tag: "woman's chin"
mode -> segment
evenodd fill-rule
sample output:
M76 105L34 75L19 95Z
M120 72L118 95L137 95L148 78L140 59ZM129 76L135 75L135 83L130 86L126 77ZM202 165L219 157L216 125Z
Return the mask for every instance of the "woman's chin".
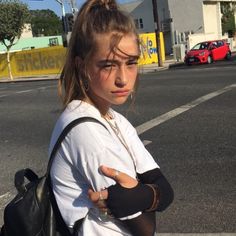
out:
M113 105L122 105L123 104L127 101L128 97L121 97L114 99L112 102Z

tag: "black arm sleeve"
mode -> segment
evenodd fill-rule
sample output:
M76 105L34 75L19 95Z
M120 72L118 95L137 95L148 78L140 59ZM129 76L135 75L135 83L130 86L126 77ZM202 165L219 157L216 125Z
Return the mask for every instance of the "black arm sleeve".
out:
M125 222L125 224L130 231L132 235L137 236L153 236L155 233L156 225L156 221L155 212L143 212L142 214L135 218L123 221Z
M139 183L133 188L126 188L117 183L117 184L108 187L108 194L107 205L113 215L118 218L127 217L125 216L131 215L140 211L143 211L147 209L151 206L153 202L154 196L153 190L148 186L144 184L140 183Z
M159 168L157 168L146 172L142 174L138 174L138 177L142 184L155 184L157 187L159 191L160 195L159 203L156 210L159 211L164 211L172 202L174 198L174 192L171 186L168 181L162 173Z

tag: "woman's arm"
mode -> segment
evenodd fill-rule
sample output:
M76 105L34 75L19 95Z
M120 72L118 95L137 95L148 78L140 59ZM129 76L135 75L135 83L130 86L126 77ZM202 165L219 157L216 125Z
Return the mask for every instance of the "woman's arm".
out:
M111 212L117 219L121 216L127 216L134 212L141 211L144 209L149 208L153 201L154 196L152 188L144 184L140 184L137 180L121 172L117 172L115 169L109 168L102 166L100 169L103 174L115 180L116 180L117 184L112 186L105 190L99 192L95 192L90 189L89 192L89 196L92 202L103 212ZM155 212L143 212L143 213L129 219L124 220L120 218L133 235L138 236L153 236L155 232L156 227L156 223ZM122 188L120 193L120 188ZM133 211L129 210L133 209Z
M145 184L152 184L155 190L158 197L158 204L151 209L152 210L163 211L173 202L174 196L174 192L171 186L165 176L164 176L159 168L155 168L155 169L148 171L142 174L138 174L138 177L141 182Z
M100 170L104 175L113 179L117 182L115 185L110 185L107 189L97 192L89 190L89 197L100 209L99 205L101 202L101 198L106 201L107 207L115 217L121 219L132 215L138 212L141 212L147 209L152 205L154 196L153 190L150 186L141 183L137 181L137 180L122 172L117 172L117 170L103 166L101 166Z

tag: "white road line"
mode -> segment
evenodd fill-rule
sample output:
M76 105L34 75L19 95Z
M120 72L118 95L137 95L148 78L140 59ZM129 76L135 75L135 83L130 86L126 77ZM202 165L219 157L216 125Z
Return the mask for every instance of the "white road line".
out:
M157 236L236 236L236 233L158 233L157 231Z
M8 97L12 95L17 94L27 93L38 90L44 90L48 88L55 87L56 87L56 85L52 85L50 86L45 86L34 89L25 90L13 92L14 93L0 95L0 98L4 97Z
M0 195L0 200L4 198L7 198L12 195L10 194L12 193L8 192L2 195Z
M27 93L33 91L32 89L30 90L24 90L15 92L16 94Z
M198 105L219 95L231 90L235 87L236 87L236 84L232 84L232 85L227 86L222 89L216 91L208 94L197 99L191 102L181 106L162 115L151 120L136 127L137 133L140 134L141 134L154 127L159 125L164 122L182 113L187 111L192 108L193 108Z
M144 146L148 146L147 145L152 143L152 141L148 140L142 140Z

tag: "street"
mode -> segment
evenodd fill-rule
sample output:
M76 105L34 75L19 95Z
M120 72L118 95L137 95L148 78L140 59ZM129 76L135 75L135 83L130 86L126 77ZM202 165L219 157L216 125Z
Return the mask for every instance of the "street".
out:
M161 233L232 233L236 234L236 102L236 60L226 62L219 62L208 65L194 66L188 67L184 66L163 71L141 75L136 102L134 106L115 107L116 110L127 116L131 123L135 126L147 148L154 157L174 189L175 193L175 199L172 205L163 213L157 213L157 231ZM4 206L14 195L14 174L18 169L29 167L33 169L39 174L44 174L47 158L47 150L52 130L57 118L61 111L60 100L57 96L57 81L36 81L32 82L0 83L0 112L1 116L0 127L0 183L0 211L1 215L0 226L2 222L2 214Z

